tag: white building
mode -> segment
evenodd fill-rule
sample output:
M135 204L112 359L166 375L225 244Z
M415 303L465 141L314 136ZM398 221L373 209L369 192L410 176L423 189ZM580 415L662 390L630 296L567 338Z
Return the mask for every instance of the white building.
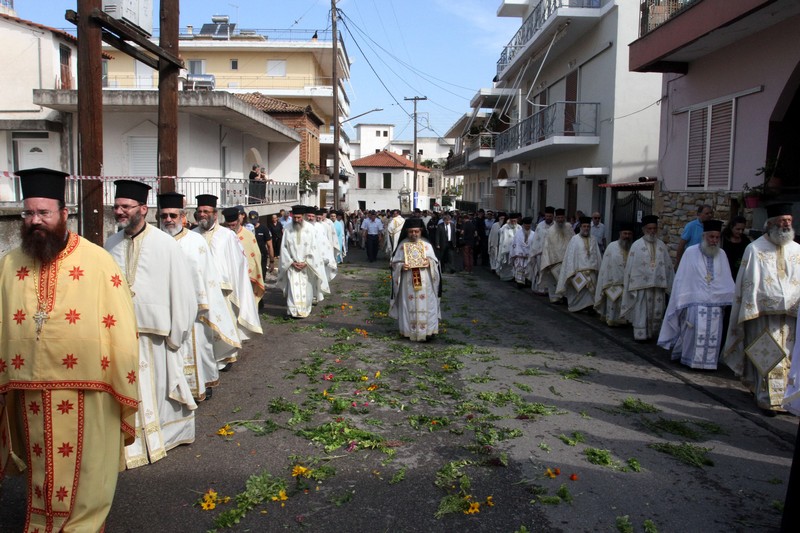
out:
M402 209L405 213L415 208L423 210L433 208L431 199L427 193L427 184L432 170L421 165L417 165L417 182L414 184L414 165L407 157L388 151L382 151L351 161L357 176L348 186L348 204L351 211L356 209L367 210Z
M608 185L623 191L628 183L637 188L640 176L657 176L661 75L628 72L628 44L637 39L640 2L628 0L502 0L498 9L498 16L520 18L520 28L500 53L493 87L479 91L471 102L472 110L451 128L451 133L460 136L454 156L448 163L446 173L466 173L464 198L485 207L514 210L535 216L547 205L565 208L570 216L578 210L603 212L608 228L613 217ZM638 207L640 211L648 209L646 193ZM630 214L619 210L617 218L630 219Z

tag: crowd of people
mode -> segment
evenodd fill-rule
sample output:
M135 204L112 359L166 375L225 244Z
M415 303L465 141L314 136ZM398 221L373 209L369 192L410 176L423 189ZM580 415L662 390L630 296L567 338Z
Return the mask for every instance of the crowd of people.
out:
M744 232L746 220L716 221L711 206L700 206L697 219L685 229L676 265L659 235L658 216L648 215L641 219L643 235L635 240L633 224L623 224L610 244L598 213L569 222L563 209L546 208L538 223L515 212L438 213L418 210L405 217L399 211L346 213L299 205L263 218L238 206L219 209L217 196L197 195L194 225L188 222L183 194L158 194L157 226L147 223L149 186L133 180L116 180L113 213L119 230L107 239L104 250L68 230L64 173L45 169L18 171L23 195L21 246L0 258L0 475L28 470L26 530L101 530L113 498L118 467L134 468L157 461L175 446L195 441L195 412L233 365L244 342L262 334L259 312L270 273L286 299L286 314L298 319L310 316L314 306L331 294L331 284L351 248L365 248L368 262L376 262L382 250L392 274L389 315L397 320L400 334L413 341L427 342L439 333L443 272L471 274L476 265L571 311L595 314L609 326L632 325L634 340L645 342L655 339L675 359L692 368L716 370L720 358L739 375L765 413L800 412L800 364L792 367L800 296L800 245L795 243L790 204L770 205L763 235L751 243Z

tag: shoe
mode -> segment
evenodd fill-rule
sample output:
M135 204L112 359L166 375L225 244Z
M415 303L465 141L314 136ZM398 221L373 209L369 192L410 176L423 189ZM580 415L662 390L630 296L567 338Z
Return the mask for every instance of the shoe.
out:
M778 413L776 411L769 409L763 408L759 408L762 414L767 417L771 418L776 417Z
M213 388L209 387L207 387L205 391L205 398L206 400L210 400L213 396Z
M220 372L227 372L231 370L233 363L228 362L221 370L220 368Z

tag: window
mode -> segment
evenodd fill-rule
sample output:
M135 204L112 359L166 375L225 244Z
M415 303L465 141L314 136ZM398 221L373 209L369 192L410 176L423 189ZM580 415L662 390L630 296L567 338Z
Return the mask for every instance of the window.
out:
M188 62L188 68L189 74L205 74L205 60L199 59L189 59Z
M231 59L230 62L230 69L233 70L238 70L238 59Z
M376 137L380 137L381 134L379 130L376 130Z
M384 130L383 133L383 137L388 137L388 131Z
M72 89L71 57L71 50L69 47L61 45L60 48L60 84L58 88L64 90Z
M411 152L407 149L403 149L402 151L402 155L405 156L409 156Z
M359 172L358 175L358 188L362 189L366 188L366 179L367 175L363 172Z
M102 72L101 76L102 82L102 87L109 87L108 78L108 61L107 59L103 59L101 65Z
M433 188L434 186L434 179L431 177L429 177L428 180L428 188Z
M383 173L383 189L391 189L392 181L392 174L390 173Z
M731 171L731 159L733 139L734 109L734 100L727 100L722 102L691 110L689 116L689 124L687 166L687 188L715 189L728 189Z
M267 70L266 72L267 76L278 77L286 77L286 60L267 60Z

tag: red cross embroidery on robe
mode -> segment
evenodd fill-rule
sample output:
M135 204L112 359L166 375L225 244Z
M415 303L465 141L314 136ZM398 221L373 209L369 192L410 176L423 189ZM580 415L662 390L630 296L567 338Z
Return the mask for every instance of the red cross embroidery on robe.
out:
M43 450L40 444L39 443L35 443L32 447L32 451L37 457L41 457ZM41 497L41 495L38 496Z
M127 377L129 384L133 384L136 380L136 375L135 371L130 371L127 375Z
M84 271L78 266L74 266L70 271L69 274L72 278L72 279L77 281L84 275Z
M113 315L110 314L105 316L102 320L102 321L105 325L105 326L108 330L116 324L116 320Z
M67 369L71 369L76 365L78 361L74 354L67 354L65 358L62 359L62 363Z
M13 315L13 320L17 322L18 325L22 323L25 319L26 317L26 313L21 309L20 309Z
M20 281L24 281L24 280L30 273L29 269L25 266L22 266L17 270L16 275Z
M65 500L68 495L68 493L67 489L63 486L62 485L56 493L56 495L59 501L62 502ZM67 457L70 455L68 454L65 456ZM71 454L71 450L70 448L70 452ZM58 450L61 451L61 449Z
M33 401L29 404L29 409L33 415L39 415L40 407L38 403L39 402Z
M80 318L80 313L79 313L74 309L70 309L68 313L65 314L65 319L71 324L75 324Z
M20 354L16 354L14 358L12 360L12 364L18 371L23 365L24 367L24 359Z
M107 369L110 365L110 360L107 356L103 356L101 360L101 364L102 370L107 370Z
M115 275L111 277L111 282L114 286L115 288L119 287L122 283L122 281L121 277L117 274L115 274Z
M74 406L70 401L66 400L62 400L57 407L57 409L63 414L69 414L69 413L73 408L74 410Z

